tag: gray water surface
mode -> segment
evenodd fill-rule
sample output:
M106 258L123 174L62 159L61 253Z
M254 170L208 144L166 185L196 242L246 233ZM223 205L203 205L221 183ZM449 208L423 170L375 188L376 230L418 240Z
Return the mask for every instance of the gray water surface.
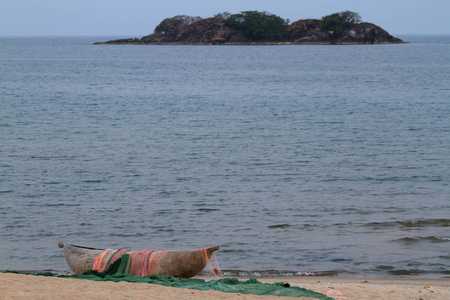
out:
M93 42L109 38L0 38L0 269L68 269L58 241L103 248L158 249L187 249L221 245L217 255L221 268L235 275L244 270L254 275L352 274L358 276L410 275L442 277L450 273L450 83L450 38L415 36L412 43L400 45L321 46L92 46Z

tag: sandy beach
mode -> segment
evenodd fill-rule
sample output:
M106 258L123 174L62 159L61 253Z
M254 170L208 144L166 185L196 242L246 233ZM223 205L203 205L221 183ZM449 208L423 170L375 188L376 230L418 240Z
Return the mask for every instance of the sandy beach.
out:
M174 288L142 283L112 282L99 282L87 280L37 276L7 273L0 273L0 299L136 299L240 299L313 299L311 298L282 298L274 296L260 296L224 293L216 291L201 291L178 288ZM439 299L446 300L450 299L450 279L351 279L327 277L295 277L293 278L282 278L293 286L298 286L326 294L338 300L390 299L413 299L418 300ZM259 279L263 282L279 282L281 278Z
M366 279L323 277L296 277L287 279L290 284L313 290L317 292L324 293L338 300L357 300L388 299L397 300L408 299L420 300L435 299L446 300L450 299L450 279ZM270 279L260 280L266 282L276 282L276 280Z

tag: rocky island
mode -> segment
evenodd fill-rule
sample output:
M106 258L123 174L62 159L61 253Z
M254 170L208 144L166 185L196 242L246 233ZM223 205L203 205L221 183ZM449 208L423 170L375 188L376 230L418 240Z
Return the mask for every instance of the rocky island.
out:
M245 11L238 14L221 13L209 18L194 17L181 15L165 19L155 28L154 33L140 38L123 39L94 43L98 45L112 44L117 45L262 45L281 44L304 45L330 45L337 44L341 45L360 44L396 44L405 42L398 38L394 37L380 27L372 23L362 22L358 13L346 11L325 16L320 19L307 19L291 22L280 17L267 12Z

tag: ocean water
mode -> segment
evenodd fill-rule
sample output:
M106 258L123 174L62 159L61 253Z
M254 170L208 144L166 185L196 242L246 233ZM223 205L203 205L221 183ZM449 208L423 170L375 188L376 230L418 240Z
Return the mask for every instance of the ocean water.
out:
M109 37L0 38L0 269L69 270L58 242L103 248L158 249L189 249L220 245L217 257L221 268L229 275L327 275L367 277L395 276L444 277L450 273L450 36L400 36L411 43L398 45L318 46L93 46L93 42L114 39Z

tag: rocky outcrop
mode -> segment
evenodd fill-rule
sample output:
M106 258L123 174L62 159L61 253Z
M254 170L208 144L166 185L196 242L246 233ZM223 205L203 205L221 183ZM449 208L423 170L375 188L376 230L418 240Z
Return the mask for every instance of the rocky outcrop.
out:
M174 34L155 33L142 38L141 42L145 44L212 44L235 43L244 43L248 42L243 32L232 30L226 25L226 19L215 17L213 18L206 18L181 28Z
M173 34L161 33L157 33L145 36L141 39L142 42L148 44L163 44L170 43L191 44L214 43L229 40L231 32L226 29L226 20L219 18L206 18L183 27L179 29Z
M316 19L307 19L303 20L299 20L290 24L288 31L288 39L292 41L295 41L305 37L308 36L312 35L320 31L320 20Z
M187 44L207 45L212 44L225 44L229 45L238 44L294 44L316 45L339 44L381 44L404 43L401 39L395 38L382 28L371 23L365 23L353 24L340 36L335 36L333 32L320 30L320 26L321 20L313 19L298 20L290 25L284 37L280 39L252 40L246 37L244 33L240 30L233 30L228 27L226 23L226 19L218 17L199 19L199 20L176 29L170 32L161 32L155 33L145 36L140 39L136 38L114 40L112 41L94 43L98 45L108 44L131 45L129 44L147 45L176 44L176 45Z
M405 43L400 39L394 37L382 28L371 23L361 23L359 24L355 24L350 28L344 32L343 36L338 39L336 43L343 44L375 44L398 43Z
M306 35L295 40L295 44L385 44L406 43L399 38L395 38L382 28L371 23L361 23L359 24L354 24L349 28L340 36L334 36L333 32L316 30L318 31L313 31Z

